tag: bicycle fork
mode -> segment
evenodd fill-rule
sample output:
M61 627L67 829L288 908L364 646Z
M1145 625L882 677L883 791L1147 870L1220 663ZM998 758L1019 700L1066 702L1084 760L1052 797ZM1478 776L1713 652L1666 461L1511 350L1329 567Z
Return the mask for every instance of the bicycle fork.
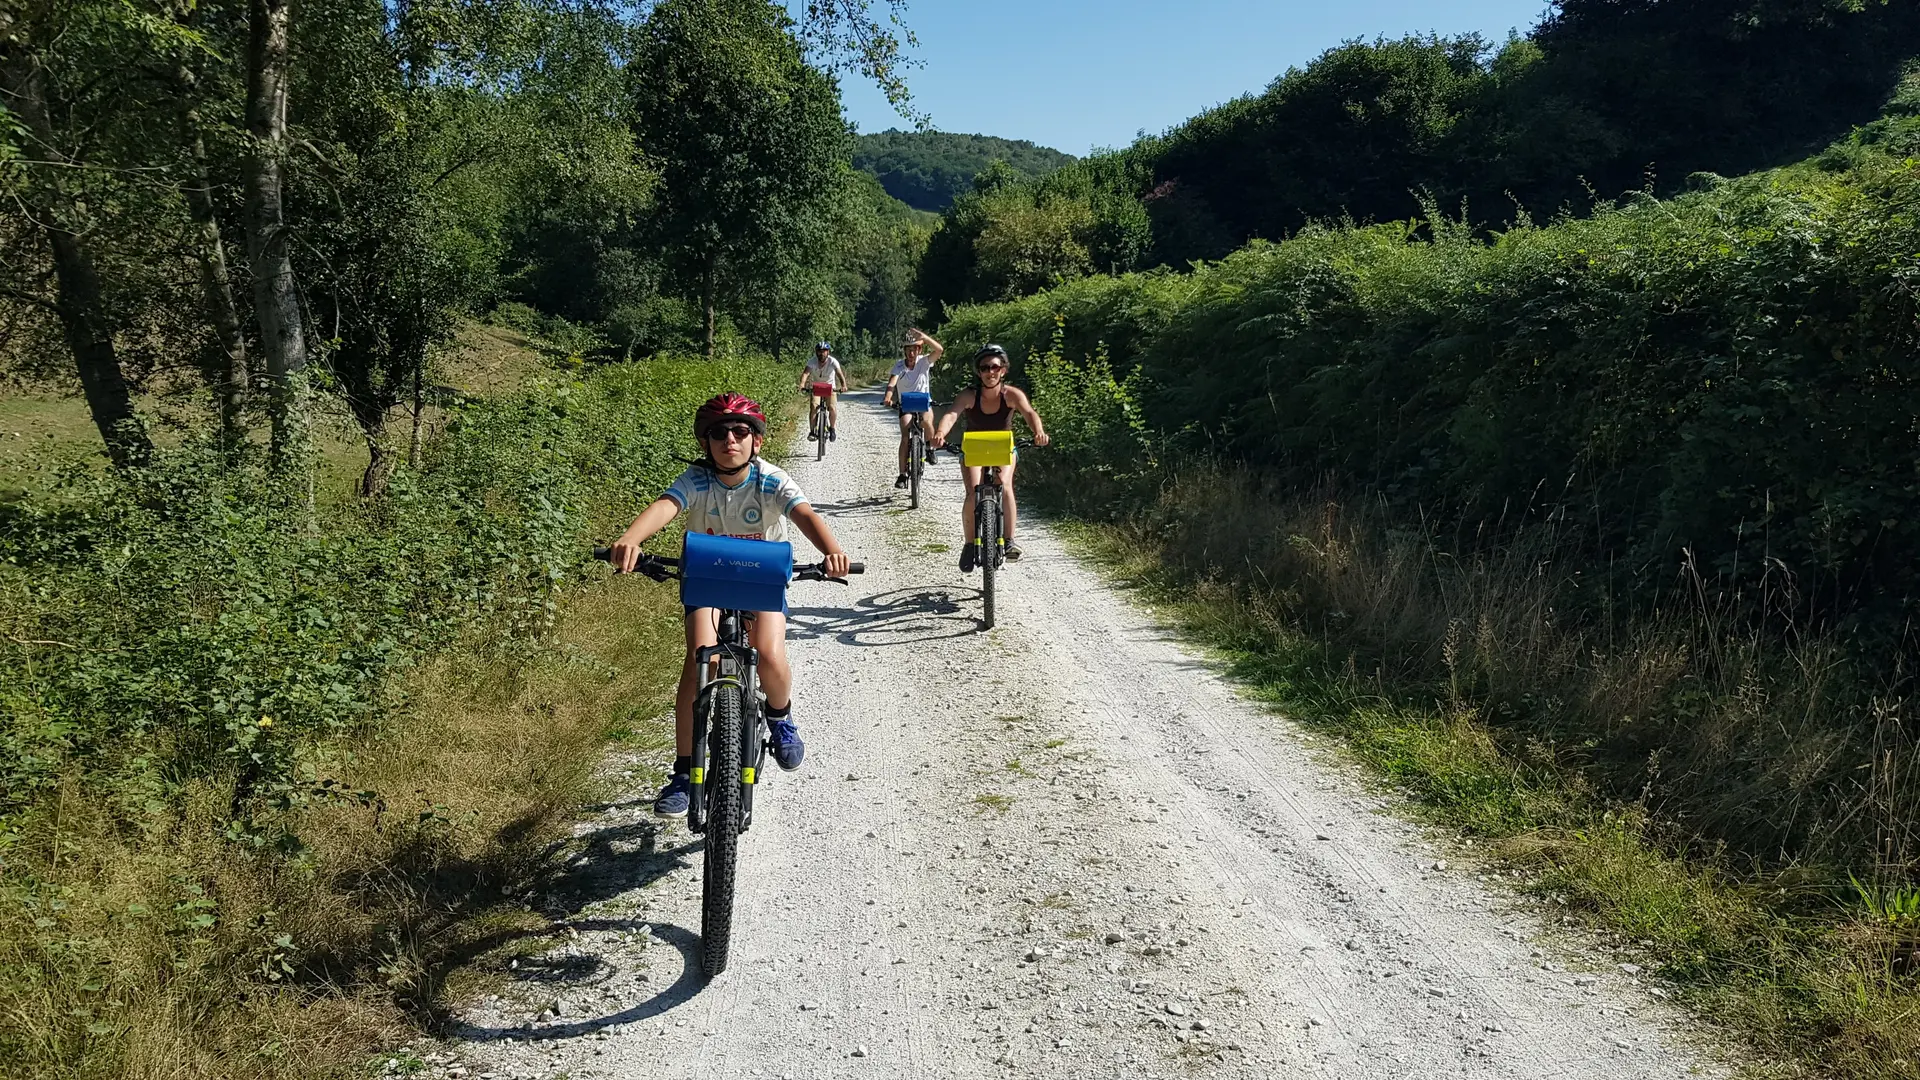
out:
M702 678L694 703L692 761L689 778L691 789L687 823L690 833L704 833L706 826L706 783L735 782L742 784L742 833L750 822L754 788L766 753L766 740L762 736L762 712L757 693L757 650L732 641L699 648L695 661ZM719 735L741 739L741 776L734 778L708 777L706 767L716 715L714 693L727 686L738 688L741 699L741 722L739 731Z

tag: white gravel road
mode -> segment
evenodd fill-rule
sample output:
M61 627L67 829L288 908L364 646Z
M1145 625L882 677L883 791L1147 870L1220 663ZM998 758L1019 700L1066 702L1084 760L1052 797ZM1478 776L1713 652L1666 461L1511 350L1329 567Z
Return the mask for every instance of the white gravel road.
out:
M820 464L801 437L793 473L868 573L848 589L818 582L795 586L790 642L807 763L763 785L742 854L732 969L705 985L697 968L699 846L679 824L655 825L644 789L581 826L581 852L545 908L554 918L551 952L517 962L509 989L465 1013L433 1058L433 1073L474 1077L1049 1077L1673 1077L1723 1071L1619 958L1570 956L1533 940L1541 925L1448 858L1287 721L1245 698L1030 520L1020 531L1026 558L1003 574L999 628L978 633L977 579L956 567L960 470L942 459L919 511L892 490L894 425L871 392L843 400L840 438Z

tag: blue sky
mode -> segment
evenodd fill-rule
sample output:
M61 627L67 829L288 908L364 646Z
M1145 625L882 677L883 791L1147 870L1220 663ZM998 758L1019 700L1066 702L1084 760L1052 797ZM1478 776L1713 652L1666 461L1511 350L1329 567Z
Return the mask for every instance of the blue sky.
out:
M1476 31L1498 42L1512 29L1526 32L1547 9L1547 0L1165 0L910 0L905 19L921 40L916 55L926 65L908 73L916 103L940 130L1026 139L1078 155L1092 148L1125 146L1141 131L1159 132L1213 105L1262 88L1290 66L1302 64L1346 39L1431 31L1447 35ZM906 126L877 90L854 73L844 73L841 81L847 114L863 133Z

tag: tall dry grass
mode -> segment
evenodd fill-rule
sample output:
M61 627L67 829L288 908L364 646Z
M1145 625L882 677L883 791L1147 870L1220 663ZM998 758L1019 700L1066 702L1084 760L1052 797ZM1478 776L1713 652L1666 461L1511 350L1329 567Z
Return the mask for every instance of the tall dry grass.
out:
M1113 524L1128 543L1155 554L1156 565L1188 582L1209 582L1270 611L1274 622L1317 643L1359 683L1383 694L1413 685L1480 712L1512 751L1579 772L1608 796L1635 802L1656 822L1770 865L1810 864L1909 880L1920 867L1920 800L1912 705L1889 692L1897 673L1866 668L1839 633L1805 622L1779 632L1797 605L1790 580L1779 570L1757 590L1722 592L1689 565L1663 594L1624 603L1589 566L1575 525L1560 520L1509 532L1497 524L1444 530L1395 521L1378 502L1274 489L1248 471L1193 461L1166 465L1162 482ZM1081 483L1036 469L1042 482Z

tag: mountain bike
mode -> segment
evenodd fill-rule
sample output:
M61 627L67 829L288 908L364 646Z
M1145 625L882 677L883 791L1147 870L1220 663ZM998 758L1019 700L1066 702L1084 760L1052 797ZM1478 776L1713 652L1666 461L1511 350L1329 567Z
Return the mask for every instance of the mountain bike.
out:
M633 571L659 581L682 579L682 600L691 607L715 606L696 601L725 595L740 606L720 606L716 644L699 649L695 657L699 681L695 701L690 804L686 820L690 832L705 835L702 881L701 967L709 979L725 970L729 956L739 836L751 826L754 791L768 752L769 731L757 685L757 651L750 644L748 626L759 610L782 611L788 580L846 580L826 576L824 562L791 568L791 548L784 544L690 534L682 559L641 555ZM594 558L610 560L611 549L595 548ZM852 563L850 573L864 573L863 563ZM695 597L695 578L706 591Z
M811 437L817 443L816 460L823 460L832 431L829 405L833 388L832 384L827 382L816 382L811 385L809 392L812 398L812 415L810 427Z
M975 526L973 539L978 547L976 565L982 574L983 630L992 629L996 619L996 577L1005 560L1004 512L1000 479L1000 468L1011 463L1013 451L1032 448L1035 444L1028 440L1014 440L1010 433L989 432L967 435L959 445L948 442L944 448L962 454L962 465L981 465L981 480L975 487ZM984 458L980 456L981 450L968 446L968 441L979 436L997 436L986 449Z

